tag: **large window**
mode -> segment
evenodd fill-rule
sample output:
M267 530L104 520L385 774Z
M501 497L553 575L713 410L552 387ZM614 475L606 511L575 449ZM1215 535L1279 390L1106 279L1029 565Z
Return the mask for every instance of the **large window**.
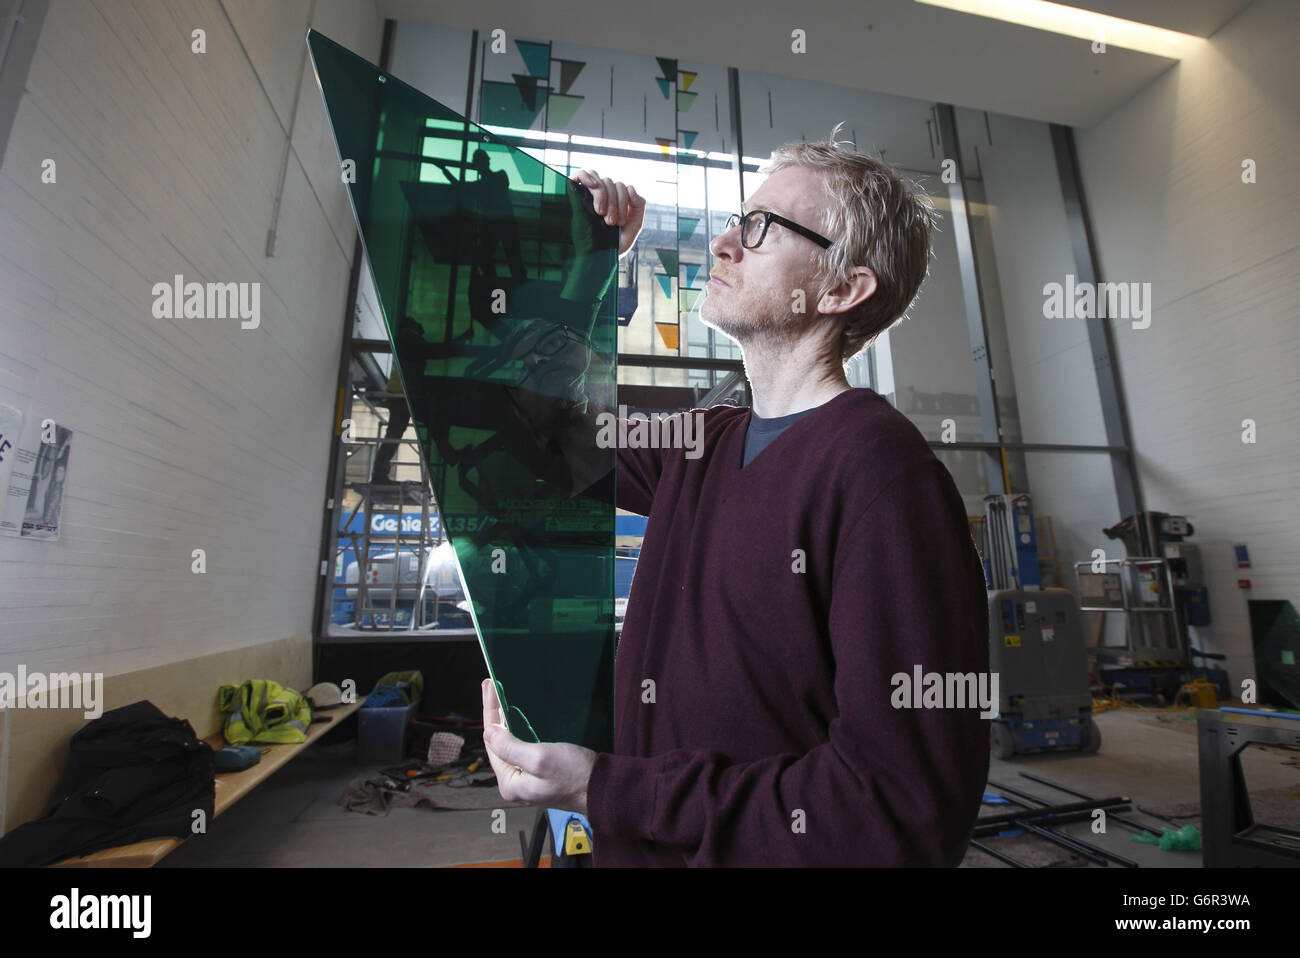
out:
M1053 516L1062 567L1097 544L1100 526L1120 519L1114 497L1098 499L1096 484L1110 474L1108 454L1085 451L1107 444L1092 345L1083 322L1052 319L1044 310L1044 288L1069 282L1076 264L1049 125L917 100L749 71L729 75L725 67L581 46L545 38L512 39L505 52L490 52L485 34L473 44L471 31L402 23L396 33L391 71L436 98L460 108L508 142L567 175L586 168L635 185L649 201L644 230L633 252L620 263L617 342L619 399L633 409L652 412L750 400L735 343L700 322L697 303L712 264L708 246L743 199L763 182L758 170L778 145L822 138L843 121L842 138L881 158L932 196L939 217L929 274L909 314L846 367L851 385L873 388L909 418L942 455L974 516L990 491L1031 492L1037 514ZM951 115L961 154L943 142L940 118ZM950 181L961 170L960 192Z

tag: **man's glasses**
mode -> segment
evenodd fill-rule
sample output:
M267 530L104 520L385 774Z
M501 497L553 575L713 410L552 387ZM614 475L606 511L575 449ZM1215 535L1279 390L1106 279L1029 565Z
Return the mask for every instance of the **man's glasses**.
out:
M753 249L761 245L767 233L770 223L774 221L824 248L830 248L832 241L786 218L767 210L755 210L743 215L733 214L728 217L725 226L729 230L739 224L741 228L742 248Z
M578 331L564 324L557 324L549 328L541 324L532 339L532 346L524 353L531 352L543 357L551 357L570 345L579 345L589 348L590 344Z

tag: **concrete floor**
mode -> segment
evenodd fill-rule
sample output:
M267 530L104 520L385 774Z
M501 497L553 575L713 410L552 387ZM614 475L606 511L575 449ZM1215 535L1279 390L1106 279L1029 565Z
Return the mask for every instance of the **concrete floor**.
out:
M495 788L481 790L496 799L490 804L505 811L505 833L501 832L492 808L464 811L425 808L391 808L386 815L372 815L345 810L337 801L350 782L376 774L381 766L356 765L354 741L315 745L276 773L210 824L207 836L193 838L160 862L158 867L434 867L521 859L520 831L531 834L536 809L502 803Z
M1021 756L1006 762L993 757L988 779L1052 803L1072 802L1080 799L1021 777L1022 771L1087 794L1090 798L1128 797L1135 809L1122 816L1160 832L1171 824L1135 810L1138 806L1182 824L1201 827L1197 733L1197 723L1186 710L1165 712L1118 709L1094 716L1102 732L1102 747L1096 755L1048 754ZM1242 758L1256 820L1300 828L1300 758L1295 751L1250 748ZM1088 821L1056 829L1134 861L1142 867L1201 868L1201 852L1169 851L1131 840L1135 830L1109 821L1106 834L1093 834ZM986 844L1032 867L1101 867L1040 837L1027 835L988 840ZM961 867L1010 867L973 847ZM1011 809L985 804L980 814L989 815ZM986 791L998 792L991 784Z
M317 745L284 768L212 823L206 836L192 839L158 866L432 867L520 859L520 831L531 833L535 809L502 804L493 788L484 799L505 811L506 832L493 831L493 810L454 811L395 807L384 817L345 811L336 801L348 783L375 770L353 763L353 742ZM1146 808L1188 824L1200 825L1196 724L1186 712L1158 713L1124 709L1097 715L1104 741L1098 755L1041 755L991 761L990 779L1058 804L1078 799L1021 777L1022 770L1099 798L1121 795ZM1300 758L1281 750L1260 750L1247 765L1247 779L1258 819L1300 826ZM1086 822L1060 829L1148 867L1201 867L1200 852L1166 852L1131 840L1131 830L1110 822L1106 834L1096 835ZM1099 867L1032 834L987 840L997 849L1035 867ZM973 847L961 867L1009 867ZM1166 823L1133 811L1130 816L1158 830ZM1005 806L985 805L981 814L1010 810Z

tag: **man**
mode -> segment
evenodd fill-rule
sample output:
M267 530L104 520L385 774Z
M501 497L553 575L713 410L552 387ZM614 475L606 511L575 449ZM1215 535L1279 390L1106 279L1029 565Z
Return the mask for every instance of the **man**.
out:
M477 195L477 208L480 220L473 258L475 269L490 272L494 281L493 255L498 244L504 247L513 281L517 284L526 282L527 274L520 241L519 231L510 197L508 174L503 170L492 171L488 153L482 148L476 150L471 162L479 177L473 184Z
M614 754L599 754L568 744L521 742L504 729L494 689L484 682L485 738L503 797L588 814L596 865L957 865L978 813L989 758L989 730L978 706L916 708L911 696L896 696L897 677L931 672L977 677L988 670L985 581L953 480L915 427L872 390L850 388L842 364L905 313L927 272L934 213L886 167L831 141L790 145L774 153L767 178L711 248L715 261L700 317L740 343L754 398L753 409L722 406L703 411L703 456L688 460L680 449L623 449L618 453L618 505L650 517L616 659ZM639 232L645 205L634 190L584 172L576 178L593 192L596 212L621 228L620 253Z
M378 446L372 466L371 483L378 485L394 485L397 481L392 473L391 464L397 453L400 443L410 423L410 413L397 361L394 357L390 376L385 387L386 396L377 402L386 407L389 413L383 443Z

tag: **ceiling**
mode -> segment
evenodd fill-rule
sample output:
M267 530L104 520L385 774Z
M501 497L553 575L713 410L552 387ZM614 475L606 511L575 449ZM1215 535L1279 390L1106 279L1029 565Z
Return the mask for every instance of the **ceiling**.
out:
M511 37L555 40L708 63L934 101L1085 128L1101 121L1176 61L1110 46L1104 54L1093 54L1089 42L905 0L807 0L747 0L742 4L704 3L699 0L553 0L529 6L514 0L476 0L471 4L449 4L427 0L377 0L381 17L480 30L483 36L500 27ZM1209 36L1251 0L1074 0L1072 5L1200 36ZM791 52L791 32L797 28L806 31L806 53Z
M1208 37L1249 4L1250 0L1072 0L1071 6L1202 37Z

